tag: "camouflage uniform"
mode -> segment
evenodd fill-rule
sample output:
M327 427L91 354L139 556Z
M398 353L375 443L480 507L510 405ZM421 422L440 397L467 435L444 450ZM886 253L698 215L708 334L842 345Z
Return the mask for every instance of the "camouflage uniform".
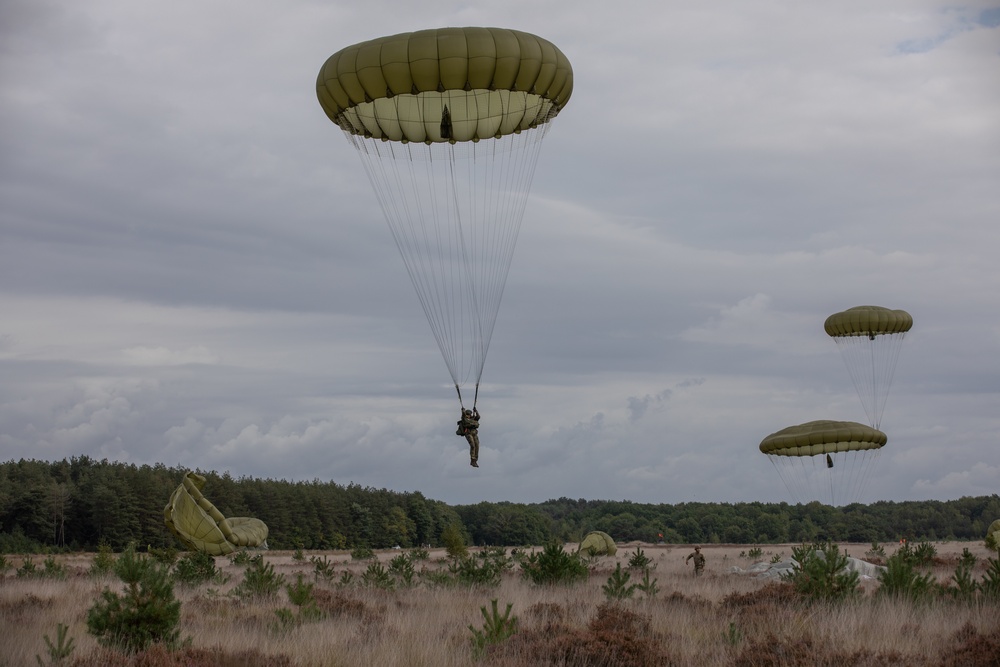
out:
M705 565L705 557L700 551L700 547L695 547L695 551L688 555L684 562L687 562L693 558L694 560L695 576L701 576Z
M465 409L462 414L461 418L458 422L458 435L464 435L470 446L470 465L474 467L478 467L479 446L478 431L480 415L475 407L473 410Z

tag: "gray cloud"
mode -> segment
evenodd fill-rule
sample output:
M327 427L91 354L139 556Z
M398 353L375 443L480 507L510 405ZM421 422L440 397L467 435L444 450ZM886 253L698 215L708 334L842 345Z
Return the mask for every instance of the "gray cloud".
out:
M980 3L943 7L926 2L691 6L635 0L476 7L438 0L414 8L405 3L244 3L241 12L187 1L154 7L117 0L78 5L34 1L5 3L0 25L0 456L54 459L80 455L231 471L235 475L329 480L420 492L449 502L536 501L561 496L661 502L789 499L757 443L770 432L814 418L865 419L843 364L821 327L827 314L864 302L908 309L914 316L882 423L890 438L864 500L955 497L996 492L1000 332L999 218L1000 138L996 8ZM314 100L314 76L329 53L365 38L439 25L503 25L536 32L558 43L574 64L576 92L546 138L480 392L482 468L470 469L455 429L455 393L358 159Z

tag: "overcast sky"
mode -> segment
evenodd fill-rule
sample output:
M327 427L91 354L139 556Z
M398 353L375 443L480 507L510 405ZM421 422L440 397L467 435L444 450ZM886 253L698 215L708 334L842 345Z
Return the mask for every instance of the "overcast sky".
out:
M172 2L5 0L0 5L0 459L90 457L231 472L240 476L329 481L415 492L456 505L487 501L539 502L560 496L658 503L792 500L758 443L772 431L815 419L867 421L837 348L822 328L827 315L862 303L905 309L913 315L881 426L890 438L862 501L938 499L997 493L1000 481L1000 4L896 0L807 3L786 1L556 0L549 2L176 0ZM470 469L466 443L454 434L458 404L445 367L357 155L315 100L315 76L329 54L359 41L410 30L472 24L532 31L558 45L574 65L575 94L546 137L480 391L482 467Z

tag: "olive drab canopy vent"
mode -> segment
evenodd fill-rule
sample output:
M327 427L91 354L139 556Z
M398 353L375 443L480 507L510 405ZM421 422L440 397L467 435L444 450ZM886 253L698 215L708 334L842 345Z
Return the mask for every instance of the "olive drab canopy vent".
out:
M572 67L561 51L545 39L517 30L467 27L424 30L375 39L348 47L332 55L321 68L317 82L317 98L330 120L341 128L359 154L456 388L473 379L478 389L542 141L552 121L569 101L573 86Z
M886 434L869 426L854 422L821 420L788 427L768 436L760 443L759 448L772 462L789 492L797 502L821 501L831 505L848 504L858 501L865 489L872 466L879 452L888 443Z
M825 323L825 332L833 338L840 350L851 379L859 395L870 425L874 428L879 428L895 370L902 342L914 322L907 311L890 309L877 306L858 306L829 316Z

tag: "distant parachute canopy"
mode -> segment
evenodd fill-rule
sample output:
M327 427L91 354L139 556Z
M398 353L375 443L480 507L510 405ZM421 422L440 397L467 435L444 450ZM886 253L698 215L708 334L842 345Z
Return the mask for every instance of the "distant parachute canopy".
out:
M858 393L871 426L879 428L903 339L912 326L913 322L911 315L904 310L893 310L877 306L858 306L829 316L824 325L826 333L833 338L840 350L851 379Z
M204 476L190 471L185 476L181 484L173 493L164 510L165 524L187 548L214 556L226 555L244 547L256 547L265 546L269 527L262 521L255 518L240 517L226 518L219 511L201 492L206 480Z
M528 33L507 29L467 27L424 30L370 40L340 50L327 59L317 78L317 98L328 118L339 127L358 152L461 400L460 386L471 379L479 385L543 137L573 92L573 72L567 57L549 41Z
M764 438L758 448L771 460L789 491L798 503L819 499L832 505L857 501L863 493L871 466L880 450L887 442L887 436L877 429L855 422L819 420L785 428Z
M579 547L579 551L593 556L602 555L614 556L618 550L614 540L607 533L599 531L592 531L585 536Z

